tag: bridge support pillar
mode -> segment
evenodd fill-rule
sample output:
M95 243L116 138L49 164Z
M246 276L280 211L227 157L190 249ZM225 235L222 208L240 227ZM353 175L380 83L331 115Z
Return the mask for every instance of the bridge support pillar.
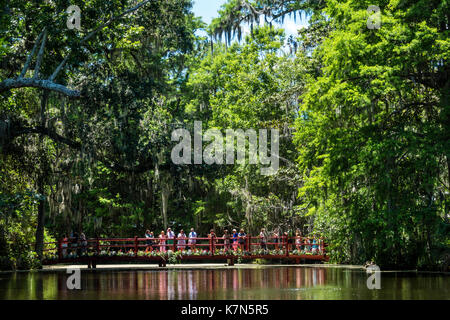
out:
M231 259L227 259L228 266L234 266L234 258L229 258Z
M96 269L96 261L92 259L89 259L88 262L88 269Z
M166 261L164 260L160 260L158 264L160 268L161 267L166 267Z

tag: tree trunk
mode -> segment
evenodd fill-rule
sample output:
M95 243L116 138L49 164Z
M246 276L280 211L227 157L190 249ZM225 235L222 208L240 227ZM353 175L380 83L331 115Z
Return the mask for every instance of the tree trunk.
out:
M40 260L41 259L42 259L43 254L44 242L44 234L45 212L45 199L40 199L38 205L38 210L37 225L35 237L35 250ZM41 196L42 195L44 194L44 190L42 180L43 179L39 178L38 185L38 192Z
M446 223L449 223L450 207L446 198L448 196L444 195L445 203L444 201L445 205L444 209L445 211L444 218ZM450 187L450 158L448 155L447 157L447 161L448 179L448 184Z
M163 177L165 178L161 180L161 190L162 208L162 212L164 228L166 230L168 227L168 203L170 192L171 187L169 179L171 178Z
M39 258L42 259L44 246L44 235L45 213L45 198L43 197L45 193L44 182L44 177L45 171L43 168L42 162L47 160L43 157L41 164L40 172L38 177L37 186L37 190L40 196L40 199L38 205L38 211L37 224L35 238L35 250ZM44 90L43 95L41 102L41 125L44 126L46 121L45 113L49 92ZM39 144L42 151L43 148L43 137L41 134L39 137Z

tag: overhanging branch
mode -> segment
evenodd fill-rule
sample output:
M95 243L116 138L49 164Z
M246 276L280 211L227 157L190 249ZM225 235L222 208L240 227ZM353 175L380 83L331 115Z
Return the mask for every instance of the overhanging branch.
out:
M82 143L65 137L59 134L55 131L43 126L29 127L14 122L8 130L7 141L11 141L15 138L23 135L32 134L38 134L46 136L57 143L66 145L72 149L78 151L80 151L84 148ZM144 159L140 159L139 164L134 166L126 166L105 158L93 151L91 153L92 158L102 163L106 167L114 172L123 173L132 173L139 174L144 173L154 168L155 161L151 155ZM170 169L170 164L159 165L161 169Z
M81 143L71 140L60 135L54 131L42 126L38 126L36 127L22 127L17 130L12 132L12 138L27 134L41 134L47 136L56 142L58 142L66 145L74 149L79 150L81 149Z
M52 81L48 80L44 80L32 78L17 78L13 79L6 79L0 83L0 93L16 88L31 87L44 89L61 93L68 97L75 98L80 97L81 93L76 90L72 90L63 85L57 84Z

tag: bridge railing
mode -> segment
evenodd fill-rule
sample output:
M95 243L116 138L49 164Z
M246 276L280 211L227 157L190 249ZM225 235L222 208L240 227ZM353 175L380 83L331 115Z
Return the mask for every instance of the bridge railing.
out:
M322 238L299 237L291 237L283 236L262 238L258 236L245 235L247 236L236 238L210 237L182 238L142 238L138 237L130 238L95 238L84 241L77 241L73 238L45 243L44 256L49 255L55 255L60 259L72 254L76 253L77 255L89 253L99 254L111 251L137 255L142 251L152 251L165 252L170 250L174 252L190 250L194 252L201 251L205 251L213 255L227 254L228 251L260 252L270 250L272 255L284 256L310 254L326 255L326 244Z

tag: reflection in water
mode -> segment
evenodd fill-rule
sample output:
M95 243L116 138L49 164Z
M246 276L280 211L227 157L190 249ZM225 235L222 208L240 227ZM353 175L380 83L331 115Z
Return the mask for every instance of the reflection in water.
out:
M187 300L206 299L228 299L232 300L243 299L448 299L449 293L450 276L444 274L382 273L382 290L368 290L366 284L367 276L364 271L341 268L309 267L263 267L255 269L227 269L173 270L98 272L82 271L81 276L82 290L68 290L66 286L67 274L63 272L37 272L0 274L0 299L141 299L162 300L183 299Z

